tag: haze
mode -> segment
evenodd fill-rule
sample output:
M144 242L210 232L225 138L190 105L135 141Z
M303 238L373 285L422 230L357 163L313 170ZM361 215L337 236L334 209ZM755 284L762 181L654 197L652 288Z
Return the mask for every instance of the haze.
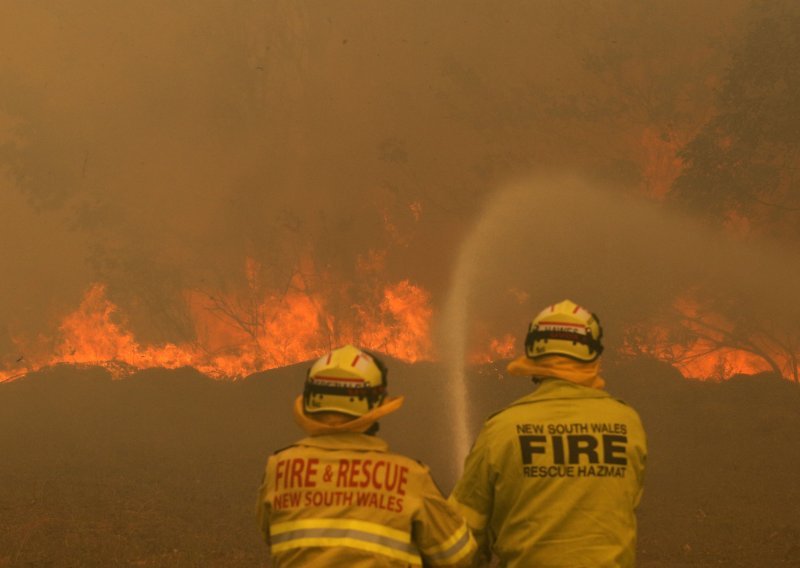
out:
M798 490L798 425L800 330L797 181L800 27L798 2L734 0L494 0L365 0L1 1L0 6L0 409L0 565L269 566L253 517L252 504L267 454L302 436L291 419L291 403L301 390L308 359L352 329L372 332L392 285L417 293L419 311L394 327L428 336L429 357L388 356L391 392L408 396L404 409L381 423L392 449L426 462L447 491L460 473L463 456L484 418L530 390L529 380L504 380L501 360L519 352L529 319L544 305L568 297L599 313L606 333L602 372L610 391L638 409L647 428L650 454L639 528L640 566L800 566ZM131 368L125 381L111 374L125 363L97 366L51 365L57 335L88 292L100 299L86 319L121 324L99 338L165 348L170 342L217 355L199 340L207 323L231 323L228 336L248 339L256 351L240 381L215 381L192 368ZM643 331L633 352L649 354L660 337L698 360L692 332L675 306L695 301L712 326L723 320L722 346L762 351L760 368L735 367L713 356L704 382L686 381L667 357L617 357L629 331ZM754 125L714 192L701 176L682 203L673 193L688 163L677 158L718 115ZM275 341L277 348L316 325L332 333L267 369L256 327L267 325L287 291L306 297L313 313ZM725 115L724 88L738 78L742 93L758 95L755 114ZM753 181L739 203L729 182ZM235 357L236 342L218 340L219 353ZM777 164L783 186L759 174ZM768 358L773 376L734 376L741 371L762 372ZM724 130L705 149L731 144ZM504 349L486 352L492 338Z
M660 199L676 174L674 154L709 116L714 94L745 15L745 2L596 3L532 2L275 2L112 3L84 0L68 4L7 2L0 6L0 134L4 171L0 189L6 220L0 228L0 250L6 267L0 304L4 361L21 356L18 338L51 333L92 282L105 282L141 341L182 340L192 335L179 306L185 289L209 292L245 287L244 258L258 259L266 281L279 288L306 258L344 283L357 278L357 263L372 252L385 253L384 278L409 280L431 292L435 314L443 308L460 245L493 198L511 182L543 171L582 175L589 186L646 200ZM554 300L562 286L555 282L551 291L534 292L527 310ZM520 324L499 313L488 326L501 331ZM569 211L559 210L555 219L571 223ZM517 251L518 243L497 244ZM595 209L602 221L602 198Z

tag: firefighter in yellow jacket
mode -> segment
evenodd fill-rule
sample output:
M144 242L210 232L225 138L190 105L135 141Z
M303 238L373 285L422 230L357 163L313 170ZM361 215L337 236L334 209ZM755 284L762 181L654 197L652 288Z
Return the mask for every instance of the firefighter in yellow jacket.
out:
M269 457L257 507L261 528L270 547L274 567L383 567L432 566L465 567L471 565L476 549L476 544L462 517L447 503L434 483L427 467L409 458L389 452L386 442L374 436L378 419L401 408L403 397L386 397L386 369L379 359L351 345L336 350L316 361L308 372L304 393L294 403L295 420L310 436Z
M508 364L510 374L532 377L539 388L488 419L465 462L465 470L449 500L465 516L485 557L492 551L500 560L500 566L512 568L601 568L632 567L635 563L636 527L635 511L641 496L646 453L645 433L636 410L608 395L598 374L602 332L597 316L568 300L544 309L530 324L525 346L526 354Z

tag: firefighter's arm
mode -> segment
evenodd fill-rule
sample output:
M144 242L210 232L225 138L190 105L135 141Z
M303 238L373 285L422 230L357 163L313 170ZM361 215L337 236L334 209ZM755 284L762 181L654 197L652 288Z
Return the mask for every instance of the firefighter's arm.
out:
M638 507L640 503L643 491L645 473L647 458L647 446L644 434L642 434L642 441L637 454L637 462L634 466L634 471L637 478L638 488L634 500L634 508Z
M492 468L489 452L490 447L485 427L472 448L465 462L464 471L450 496L448 501L465 519L476 540L479 554L483 558L488 560L491 556L491 544L488 533L488 527L494 503L494 493L495 475Z
M268 487L269 463L264 474L258 495L258 499L256 505L256 514L259 526L266 542L268 546L270 542L269 517L270 519L270 504L268 500Z
M472 566L476 551L476 544L468 527L464 520L446 501L427 471L422 484L421 505L420 510L414 521L413 537L423 557L425 566L456 568L467 568Z

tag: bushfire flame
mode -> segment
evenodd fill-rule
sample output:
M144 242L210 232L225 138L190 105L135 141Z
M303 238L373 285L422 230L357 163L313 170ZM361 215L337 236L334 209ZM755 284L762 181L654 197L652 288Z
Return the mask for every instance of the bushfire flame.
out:
M672 365L686 378L706 380L726 380L737 374L756 374L764 372L773 372L796 381L800 370L794 353L754 329L749 332L741 331L719 314L702 309L697 300L689 296L676 299L673 306L674 310L670 323L649 323L629 329L621 352L626 355L647 355Z
M0 383L58 363L106 366L116 378L147 367L174 368L190 366L214 378L239 378L261 371L306 361L348 342L409 362L435 359L430 325L434 314L429 291L407 279L389 283L381 281L387 252L371 250L357 259L357 272L370 283L367 295L341 293L350 283L308 286L307 278L325 280L325 275L316 275L310 255L304 260L286 290L266 290L258 279L262 267L250 257L244 261L245 285L239 293L213 293L187 289L183 297L192 328L191 339L148 346L138 341L121 308L110 299L104 283L90 285L78 307L61 318L55 333L28 340L16 336L17 353L0 365ZM729 322L688 299L677 299L675 306L678 316L668 324L652 322L629 328L620 354L650 356L675 366L685 378L724 380L736 374L753 374L769 371L800 381L797 351L792 352L755 337L736 337ZM674 133L667 135L646 128L639 143L646 155L647 192L659 200L683 167L675 155L680 145ZM500 333L494 338L482 328L465 359L472 365L482 365L519 356L518 334ZM396 240L403 240L386 212L384 218L387 232ZM510 292L520 305L528 303L529 293L512 288ZM409 208L416 221L422 213L422 203L412 203Z
M141 369L156 367L171 369L190 366L213 378L241 378L256 372L289 365L314 358L339 345L351 343L409 362L435 359L430 332L433 313L430 295L425 289L406 280L382 286L382 298L377 306L354 306L352 320L338 319L326 310L326 299L305 289L300 281L283 295L272 293L251 308L251 313L238 312L231 307L243 305L236 297L210 296L188 291L184 296L193 321L195 338L190 342L143 345L137 340L120 308L108 298L106 285L97 282L87 290L78 308L64 316L54 337L41 337L35 342L16 341L23 354L13 367L0 370L0 382L14 379L36 370L59 363L104 366L117 378ZM692 301L682 299L675 302L676 311L683 317L684 330L676 335L675 328L654 323L629 329L621 351L621 355L647 355L671 364L686 378L724 380L736 374L752 374L774 370L763 356L747 350L725 345L723 334L727 324L715 315L710 323L715 332L707 327L692 334L692 325L698 326L698 307ZM470 364L480 365L517 356L517 336L507 333L480 341L468 356ZM770 357L784 365L782 353L771 352ZM253 267L248 265L248 280L253 284Z
M517 338L508 332L501 337L490 338L485 346L472 352L469 358L470 363L475 364L487 364L498 360L509 359L513 358L516 354L516 346Z
M191 366L214 378L240 378L256 372L312 359L341 344L351 343L410 362L432 358L430 323L432 312L429 292L407 280L383 286L383 299L375 309L354 309L354 319L341 322L325 311L325 299L304 290L300 284L285 294L270 294L246 313L229 307L243 305L235 299L187 292L186 299L195 327L195 338L192 342L143 345L137 341L119 307L108 298L106 286L100 282L90 286L77 309L63 317L56 338L41 338L34 344L16 341L25 355L19 358L16 367L0 371L0 381L14 379L41 368L60 363L101 365L107 367L116 378L137 370L151 367L172 368Z
M673 366L687 379L715 380L726 380L737 374L754 374L770 371L770 367L764 359L752 353L733 348L719 346L719 344L709 339L697 338L684 342L678 342L674 340L672 331L665 327L654 326L648 330L646 342L638 341L635 347L627 339L623 350L623 354L636 355L647 355Z

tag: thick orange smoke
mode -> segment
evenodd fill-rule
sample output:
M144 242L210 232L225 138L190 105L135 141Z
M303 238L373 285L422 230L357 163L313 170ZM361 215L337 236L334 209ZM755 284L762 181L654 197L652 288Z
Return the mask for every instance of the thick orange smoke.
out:
M244 265L245 285L236 293L187 290L183 296L192 324L192 339L180 343L142 344L137 339L122 310L108 298L105 284L97 283L89 288L78 308L63 317L55 334L45 334L33 341L15 338L20 357L0 372L0 382L56 363L104 365L117 375L148 367L175 368L189 365L210 376L234 378L311 359L341 344L352 343L409 362L434 359L431 335L432 310L430 292L406 279L395 282L380 281L385 268L386 251L372 251L358 258L357 272L371 288L363 294L350 294L353 283L337 282L332 276L318 273L311 260L304 260L285 290L266 289L259 280L261 265L249 257ZM686 378L724 380L736 374L752 374L780 368L785 376L798 376L786 354L757 343L750 350L741 346L752 338L731 342L731 323L687 299L678 299L675 306L679 315L670 325L652 322L627 330L622 355L646 355L674 365ZM642 190L660 201L684 166L675 155L689 134L644 127L635 144L642 166ZM518 334L501 332L493 336L484 329L477 332L467 359L472 364L484 364L518 355ZM384 228L395 242L406 243L387 211L383 214ZM422 203L417 201L408 206L415 221L422 215ZM522 305L529 300L527 293L514 289L512 293Z

